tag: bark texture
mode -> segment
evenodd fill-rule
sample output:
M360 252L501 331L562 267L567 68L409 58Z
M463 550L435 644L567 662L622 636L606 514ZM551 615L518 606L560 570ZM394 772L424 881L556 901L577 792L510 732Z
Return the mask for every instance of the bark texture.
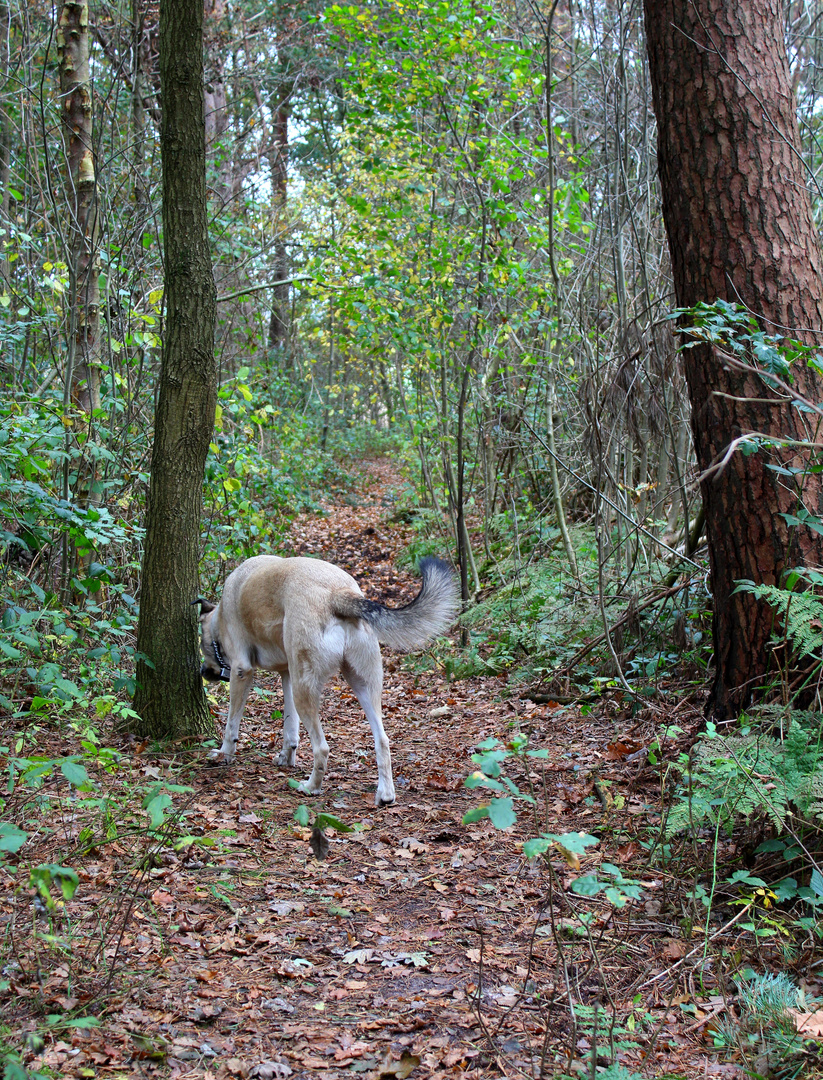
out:
M643 0L658 139L659 174L678 306L722 300L746 305L767 331L819 343L823 319L820 254L806 183L782 29L782 0ZM718 716L740 712L774 669L769 645L771 614L747 594L733 595L737 579L778 584L786 567L823 562L823 538L803 527L789 531L780 513L797 509L797 494L767 464L766 456L736 454L720 475L703 483L714 602L715 681L709 709ZM688 349L684 356L696 450L701 471L713 463L735 437L750 430L803 439L807 435L801 415L770 392L756 375L727 368L711 348ZM798 388L819 402L823 396L822 384L806 368L795 371ZM806 505L816 513L820 508L820 490L805 486Z
M70 330L66 379L68 397L88 415L100 407L98 220L97 185L92 137L92 100L89 63L89 23L87 3L66 2L60 10L57 33L63 139L67 162L67 199L69 214ZM93 478L86 477L86 485L91 489ZM90 494L88 490L82 494L81 502Z
M289 110L288 101L291 91L289 87L283 96L273 102L273 143L269 161L273 192L272 206L273 216L273 226L276 236L274 250L274 268L275 280L285 282L289 275L289 262L286 244L287 224L286 220L289 142L288 125ZM282 359L286 354L289 338L290 291L288 283L274 286L268 338L269 348L274 351L280 365L284 370L287 366Z
M198 594L199 541L204 467L214 423L217 384L214 345L216 295L208 243L204 98L202 49L203 0L160 0L160 57L162 104L161 142L163 189L164 266L167 314L152 457L137 649L155 665L138 662L135 707L141 718L138 733L150 737L181 737L212 729L202 684L195 611L190 604Z

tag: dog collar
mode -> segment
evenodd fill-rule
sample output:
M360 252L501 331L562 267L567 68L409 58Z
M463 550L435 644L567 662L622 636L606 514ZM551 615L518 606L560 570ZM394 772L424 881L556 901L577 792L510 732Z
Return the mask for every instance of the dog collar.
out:
M220 667L220 674L219 678L223 681L230 681L230 666L225 660L220 649L217 639L212 639L212 648L216 659Z

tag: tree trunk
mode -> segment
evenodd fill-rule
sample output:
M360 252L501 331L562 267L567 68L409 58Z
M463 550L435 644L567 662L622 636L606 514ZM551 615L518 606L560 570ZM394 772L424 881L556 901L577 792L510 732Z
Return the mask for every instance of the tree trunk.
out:
M150 199L145 169L146 160L145 147L147 125L146 120L146 102L148 94L147 66L150 62L145 29L145 0L131 0L132 40L132 134L134 143L133 156L133 181L134 221L132 235L132 246L134 261L138 268L142 266L143 249L142 239L150 211Z
M677 301L683 307L720 299L746 305L766 330L809 341L823 324L820 254L807 191L783 35L781 0L644 0L651 80L658 127L658 164ZM823 563L823 538L802 526L790 531L780 514L797 509L797 494L768 466L764 454L736 454L724 470L703 483L714 603L715 680L708 710L718 717L739 713L770 677L771 612L748 594L733 594L738 579L777 584L788 566ZM786 437L806 437L800 413L771 392L755 374L728 369L709 346L687 350L683 358L691 400L694 441L701 471L716 461L735 437L750 430ZM823 383L803 366L794 371L797 388L817 402L823 398ZM812 511L820 510L820 478L810 477L804 492Z
M208 244L204 99L202 47L203 0L160 0L160 61L162 104L161 143L165 281L167 315L152 455L137 650L152 663L138 661L135 707L141 718L136 730L141 736L176 737L201 734L211 729L201 677L195 612L190 603L198 596L199 541L204 467L214 423L217 383L214 347L216 295Z
M291 92L289 87L287 91L273 103L274 130L273 135L273 146L269 157L272 186L272 205L273 227L276 233L274 249L274 276L278 282L285 282L289 275L289 261L286 243L287 227L286 210L287 206L288 158L289 147L288 124L288 98ZM287 353L289 338L290 290L288 283L274 286L268 336L269 349L273 352L282 371L288 370Z
M66 376L67 395L89 418L100 405L100 381L98 223L97 185L92 138L92 99L90 83L88 3L65 2L60 11L57 35L64 143L68 167L67 194L69 221L70 330ZM80 501L86 501L93 491L93 476L86 475Z

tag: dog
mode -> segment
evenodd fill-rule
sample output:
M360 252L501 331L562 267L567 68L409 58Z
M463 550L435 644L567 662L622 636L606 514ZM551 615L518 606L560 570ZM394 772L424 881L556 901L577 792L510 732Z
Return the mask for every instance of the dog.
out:
M222 746L210 756L229 764L235 759L241 717L252 686L254 669L277 671L281 676L284 700L283 745L277 764L294 767L301 719L311 739L314 760L311 775L298 789L313 795L320 792L328 761L329 750L319 716L323 687L340 671L362 706L374 737L378 775L375 806L391 805L395 798L389 743L382 721L382 665L380 643L405 652L419 649L450 626L459 610L458 587L454 573L444 561L430 557L421 560L422 589L410 603L396 609L366 598L352 576L332 563L305 557L284 558L260 554L242 563L226 580L220 602L216 606L201 597L192 602L200 605L202 663L201 674L207 681L230 681L230 698Z

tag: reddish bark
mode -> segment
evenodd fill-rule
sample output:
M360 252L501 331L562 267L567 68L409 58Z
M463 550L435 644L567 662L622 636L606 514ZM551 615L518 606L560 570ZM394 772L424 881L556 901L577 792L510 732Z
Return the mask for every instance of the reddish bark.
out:
M658 128L658 162L677 301L681 307L721 299L746 305L767 331L810 341L818 340L823 321L820 255L806 183L782 29L781 0L742 3L737 0L644 0L650 69ZM780 514L797 509L797 494L767 464L766 456L736 454L727 468L702 485L707 524L714 603L715 682L709 709L718 716L741 711L774 670L770 648L771 612L746 594L732 595L739 579L778 584L787 566L823 563L823 538L803 527L790 531ZM700 347L684 353L695 443L701 471L713 463L735 437L750 430L797 439L807 437L802 415L769 391L755 374L728 369L712 349ZM823 399L823 384L806 369L794 372L798 388L816 401ZM820 510L820 482L814 476L804 492L807 507Z

